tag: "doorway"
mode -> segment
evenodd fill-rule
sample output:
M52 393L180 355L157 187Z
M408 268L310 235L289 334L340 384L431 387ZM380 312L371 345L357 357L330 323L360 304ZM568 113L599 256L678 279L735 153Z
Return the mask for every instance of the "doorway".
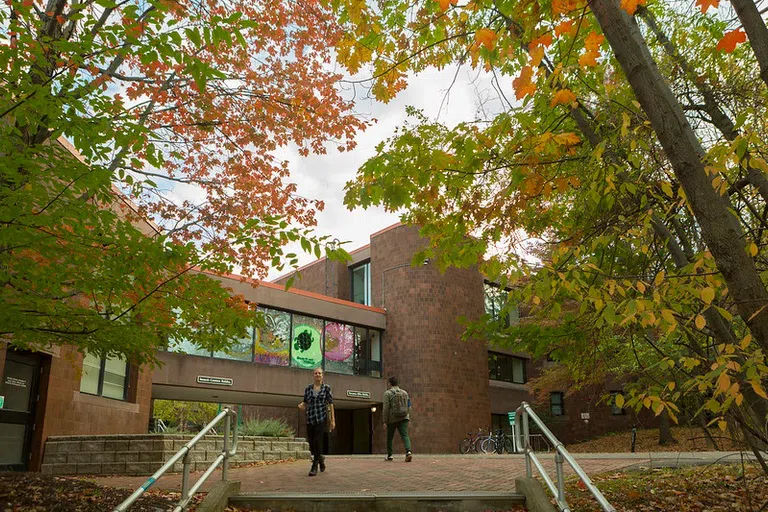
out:
M5 368L0 386L0 397L3 397L3 405L0 409L0 471L27 471L30 458L31 446L35 425L35 413L38 397L38 389L41 364L41 356L38 354L8 350L6 353Z

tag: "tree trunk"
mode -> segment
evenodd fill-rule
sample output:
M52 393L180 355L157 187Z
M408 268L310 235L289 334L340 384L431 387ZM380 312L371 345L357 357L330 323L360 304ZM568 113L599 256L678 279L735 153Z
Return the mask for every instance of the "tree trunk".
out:
M729 210L729 201L714 190L711 179L705 171L703 161L704 151L669 86L661 75L652 58L635 21L620 8L617 0L590 0L590 5L636 96L647 116L686 195L688 202L701 229L703 238L727 284L730 296L736 304L740 316L746 321L755 340L764 351L768 353L768 293L761 281L754 263L745 250L744 234L737 220Z
M665 407L660 416L659 440L658 443L659 445L664 446L671 444L677 444L677 441L672 434L668 412Z
M760 68L762 80L768 85L768 30L756 5L752 0L731 0L732 5L737 14L748 37L750 45L754 52Z

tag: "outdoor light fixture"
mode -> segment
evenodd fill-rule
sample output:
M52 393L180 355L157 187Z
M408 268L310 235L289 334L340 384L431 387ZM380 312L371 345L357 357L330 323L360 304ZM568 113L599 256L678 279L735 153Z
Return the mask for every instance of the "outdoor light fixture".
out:
M371 408L371 412L374 413L375 413L377 409L375 408L377 407L373 406Z

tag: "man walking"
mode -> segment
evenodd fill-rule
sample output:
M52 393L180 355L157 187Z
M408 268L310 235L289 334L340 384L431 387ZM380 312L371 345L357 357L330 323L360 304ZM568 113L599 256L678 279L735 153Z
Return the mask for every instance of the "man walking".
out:
M405 461L409 463L412 459L411 444L408 432L410 405L410 399L408 393L399 387L397 377L391 376L388 380L390 387L384 394L383 401L383 417L387 432L387 461L393 461L393 441L395 429L398 431L405 445L406 456Z

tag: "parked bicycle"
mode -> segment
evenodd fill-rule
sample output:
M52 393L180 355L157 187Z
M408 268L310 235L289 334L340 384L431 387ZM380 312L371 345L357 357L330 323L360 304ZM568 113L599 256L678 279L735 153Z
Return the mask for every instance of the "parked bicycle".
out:
M494 452L499 454L508 453L515 453L513 438L511 434L507 434L501 429L497 429L493 435L488 437L482 441L481 449L482 453L492 453Z
M489 437L482 428L478 428L476 432L469 432L466 437L459 444L459 451L461 454L465 454L473 452L478 452L483 441Z

